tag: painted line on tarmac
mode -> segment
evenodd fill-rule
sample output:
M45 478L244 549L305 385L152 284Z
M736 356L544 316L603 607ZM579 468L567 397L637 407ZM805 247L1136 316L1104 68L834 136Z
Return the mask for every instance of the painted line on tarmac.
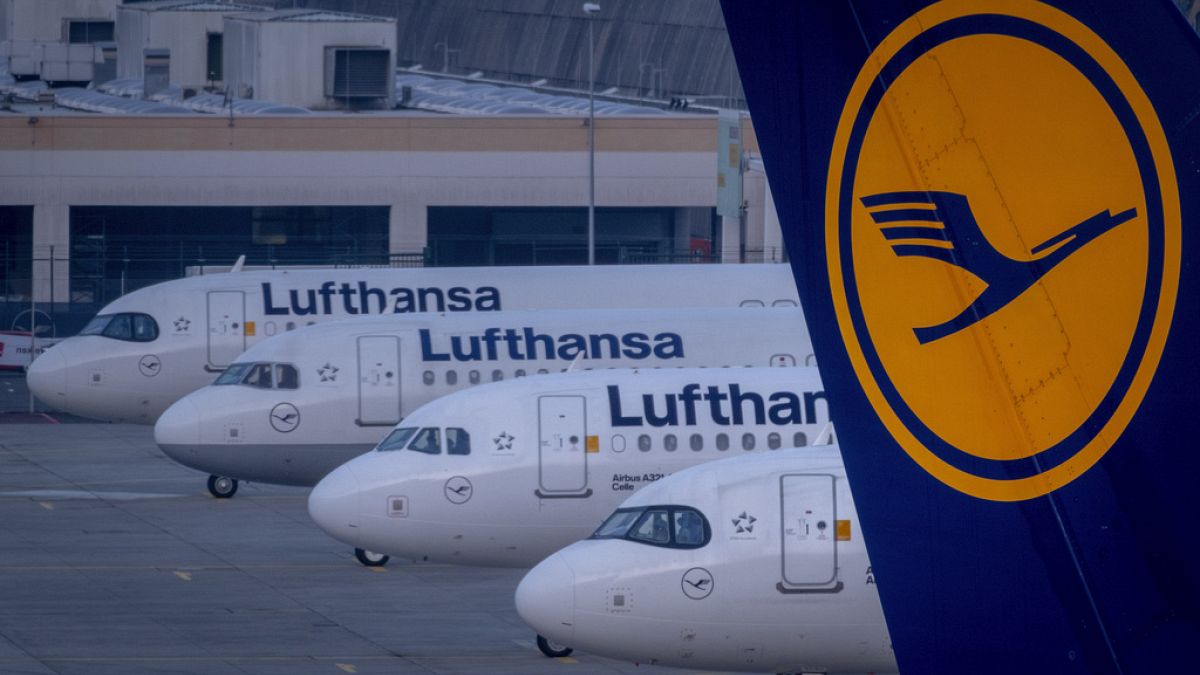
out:
M0 492L0 497L32 498L37 499L57 499L62 500L77 499L128 501L142 499L154 499L177 498L188 496L183 494L115 491L61 490L25 490L23 491L6 491Z

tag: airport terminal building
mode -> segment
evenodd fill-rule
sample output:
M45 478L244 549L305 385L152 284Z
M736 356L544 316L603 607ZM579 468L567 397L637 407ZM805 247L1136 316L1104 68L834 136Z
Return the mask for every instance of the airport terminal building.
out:
M294 10L182 0L135 3L65 3L63 12L100 14L62 29L70 48L97 35L93 78L110 66L113 80L87 87L16 76L17 58L10 56L0 133L0 328L25 327L31 304L56 320L59 335L125 291L198 271L227 268L242 254L248 266L323 265L523 265L587 263L588 200L594 188L596 262L602 264L780 261L785 255L750 120L698 106L683 112L652 96L633 101L614 93L595 98L594 149L590 144L587 92L548 90L534 82L518 89L498 80L396 67L404 57L393 19L319 10ZM24 0L2 0L9 42L24 32L49 41L55 26ZM173 51L155 43L152 33L180 46ZM60 64L41 62L43 74Z

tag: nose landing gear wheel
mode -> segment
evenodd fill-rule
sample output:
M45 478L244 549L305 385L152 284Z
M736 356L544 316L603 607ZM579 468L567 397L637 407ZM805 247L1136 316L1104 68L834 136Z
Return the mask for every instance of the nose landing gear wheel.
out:
M380 567L385 565L391 559L388 555L365 550L361 548L355 548L354 553L357 560L363 565L367 567Z
M537 637L537 645L540 651L549 658L557 658L569 656L574 649L552 642L539 634Z
M213 497L220 499L227 499L232 497L237 492L238 486L238 481L232 478L223 476L210 475L207 481L207 486L208 490Z

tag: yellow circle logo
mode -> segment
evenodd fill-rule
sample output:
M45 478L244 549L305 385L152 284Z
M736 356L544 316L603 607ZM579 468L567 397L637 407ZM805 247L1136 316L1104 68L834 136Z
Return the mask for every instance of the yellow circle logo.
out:
M1060 11L1034 2L977 2L946 0L911 16L878 46L856 79L840 120L831 158L826 201L826 247L833 300L852 364L871 404L900 446L933 477L958 490L985 499L1011 501L1041 496L1070 482L1099 460L1121 434L1139 406L1159 362L1175 302L1180 256L1180 208L1169 148L1153 107L1120 57L1087 27Z

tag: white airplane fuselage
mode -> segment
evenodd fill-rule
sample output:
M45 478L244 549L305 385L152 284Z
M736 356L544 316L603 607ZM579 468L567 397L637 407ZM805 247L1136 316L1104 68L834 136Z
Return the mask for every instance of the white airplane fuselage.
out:
M445 315L406 315L357 319L308 327L261 342L244 353L218 382L229 380L250 364L273 364L294 369L296 377L287 389L273 383L211 384L183 397L162 415L155 426L156 443L174 460L211 474L244 480L311 486L337 466L372 448L402 419L422 405L447 394L483 383L574 369L796 365L813 361L800 308L730 308L726 309L550 310ZM730 327L737 327L739 339L729 340Z
M613 658L696 669L772 672L895 673L897 667L871 567L838 447L822 446L717 461L676 473L631 496L599 531L606 537L579 541L550 556L527 574L516 591L517 611L536 632L557 643ZM677 526L668 542L648 542L636 521L654 517L658 506L697 512L706 520L708 541L696 546Z
M827 429L829 418L816 368L689 368L681 369L591 371L544 376L481 386L438 399L413 413L379 447L384 448L404 435L400 430L464 430L470 439L470 454L426 453L410 449L378 449L351 460L325 477L310 494L309 514L329 534L358 548L421 560L489 566L530 566L560 547L587 535L612 509L633 492L680 469L718 458L809 443Z
M795 286L787 265L650 265L634 266L289 270L225 273L172 280L134 291L103 307L92 326L95 333L65 339L32 363L27 382L41 400L64 412L107 421L151 424L175 401L210 382L249 347L274 335L324 321L377 315L489 313L502 310L559 308L797 306ZM100 317L116 318L105 327ZM135 326L119 323L133 318Z

